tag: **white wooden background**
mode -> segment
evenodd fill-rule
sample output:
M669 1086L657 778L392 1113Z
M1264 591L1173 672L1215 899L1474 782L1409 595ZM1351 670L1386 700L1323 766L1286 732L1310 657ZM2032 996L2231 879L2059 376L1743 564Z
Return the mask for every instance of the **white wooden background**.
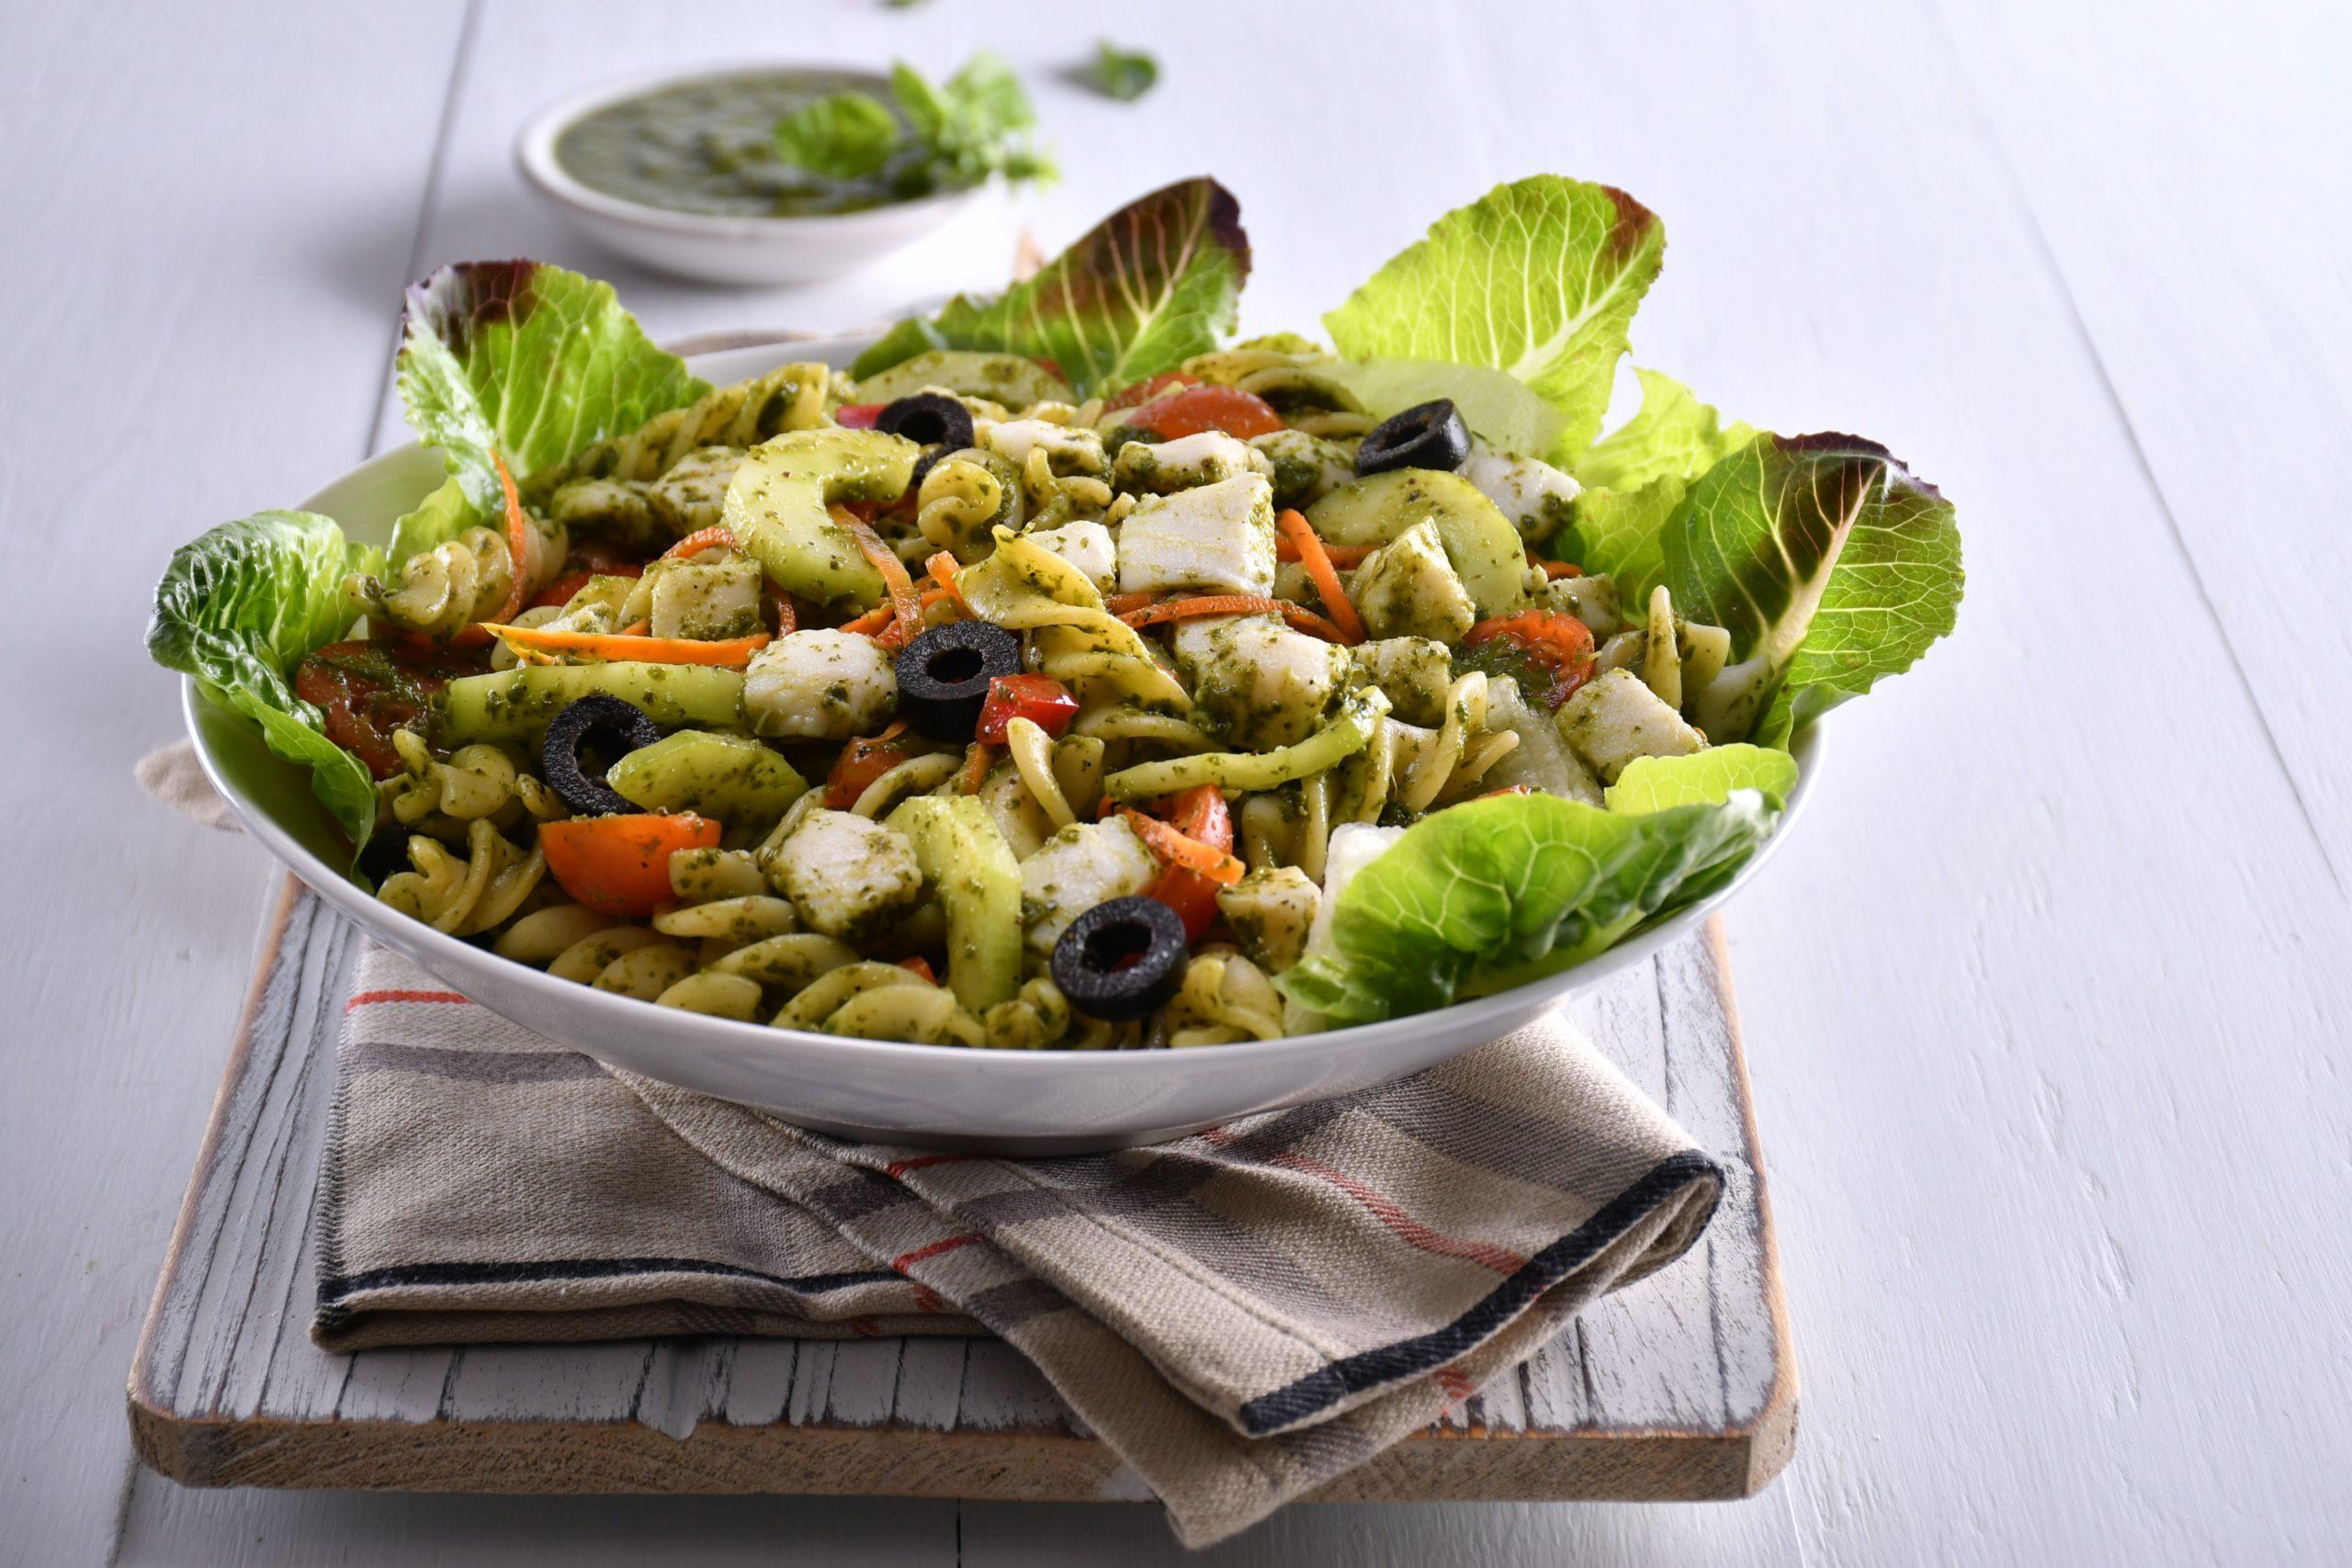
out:
M334 11L229 0L177 6L0 4L0 560L6 962L0 964L0 1561L421 1563L820 1561L1001 1563L1179 1557L1149 1510L790 1499L578 1500L185 1493L133 1469L120 1408L127 1359L220 1070L272 870L251 844L191 829L136 792L132 761L174 732L173 687L140 652L144 593L171 546L214 521L296 499L392 433L384 379L401 282L450 258L530 253L613 276L658 335L733 324L852 326L914 295L1002 276L1015 217L994 207L868 278L796 294L695 292L639 276L571 240L521 187L507 149L527 110L588 80L673 61L904 55L943 69L985 41L1033 70L1069 178L1023 211L1050 245L1128 193L1207 169L1238 191L1258 251L1250 323L1305 325L1437 212L1505 177L1552 168L1614 180L1662 212L1673 244L1636 348L1737 414L1782 430L1849 427L1888 441L1960 503L1972 581L1957 638L1836 725L1815 812L1730 924L1805 1389L1799 1457L1773 1490L1742 1505L1297 1508L1209 1557L1225 1562L2328 1562L2352 1551L2352 1087L2346 1080L2352 863L2352 647L2339 606L2352 578L2352 210L2341 10L2312 4L1754 0L1719 6L1156 3L1058 8L950 0L899 12L850 0L617 6L441 0ZM1166 76L1143 106L1101 104L1050 78L1102 29L1156 50Z

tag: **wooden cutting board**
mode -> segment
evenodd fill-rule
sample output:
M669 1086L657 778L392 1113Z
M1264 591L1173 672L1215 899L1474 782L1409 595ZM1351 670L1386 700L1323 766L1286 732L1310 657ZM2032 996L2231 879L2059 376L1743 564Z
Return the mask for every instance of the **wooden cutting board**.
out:
M140 1343L127 1392L134 1447L149 1467L185 1484L531 1493L803 1493L1042 1500L1141 1499L1147 1491L1018 1355L996 1339L888 1338L813 1341L718 1337L323 1353L308 1337L314 1277L310 1215L357 932L289 878L264 940L254 987ZM1572 1001L1571 1017L1725 1166L1728 1188L1704 1240L1670 1268L1594 1305L1541 1353L1416 1436L1317 1494L1318 1500L1731 1498L1757 1492L1784 1466L1795 1439L1796 1378L1751 1105L1719 925Z

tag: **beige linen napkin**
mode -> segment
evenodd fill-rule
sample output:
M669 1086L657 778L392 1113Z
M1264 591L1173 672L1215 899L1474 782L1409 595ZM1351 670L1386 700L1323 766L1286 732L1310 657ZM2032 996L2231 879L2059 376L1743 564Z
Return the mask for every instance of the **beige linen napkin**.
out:
M1165 1145L1096 1156L1017 1160L842 1142L790 1126L764 1113L605 1067L465 999L397 955L368 948L347 1006L318 1207L318 1343L334 1351L392 1344L613 1338L689 1333L808 1337L994 1333L1029 1358L1090 1427L1151 1485L1188 1545L1216 1541L1378 1453L1537 1351L1586 1302L1672 1261L1699 1237L1721 1192L1718 1168L1581 1036L1555 1016L1414 1077L1353 1096L1239 1119ZM158 762L150 786L185 810L195 793Z
M1408 1435L1542 1346L1585 1302L1670 1262L1700 1235L1721 1190L1716 1167L1584 1040L1555 1017L1412 1078L1351 1097L1243 1118L1165 1145L1105 1155L1017 1160L844 1142L794 1128L762 1112L605 1067L469 1002L386 950L369 949L349 1003L318 1213L321 1255L316 1339L330 1349L412 1342L622 1337L682 1332L805 1336L991 1332L1018 1348L1162 1499L1188 1545L1218 1540Z

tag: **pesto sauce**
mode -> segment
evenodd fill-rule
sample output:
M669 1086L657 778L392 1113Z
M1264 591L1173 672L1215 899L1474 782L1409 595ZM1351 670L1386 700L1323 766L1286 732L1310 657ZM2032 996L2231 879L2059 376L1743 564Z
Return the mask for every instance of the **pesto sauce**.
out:
M574 121L561 131L553 152L558 164L580 183L608 196L669 210L722 216L800 217L865 210L935 193L935 180L920 152L901 151L873 174L848 181L821 175L784 162L774 151L774 128L779 119L833 92L860 89L888 104L888 87L875 78L846 73L789 71L687 81L605 105Z

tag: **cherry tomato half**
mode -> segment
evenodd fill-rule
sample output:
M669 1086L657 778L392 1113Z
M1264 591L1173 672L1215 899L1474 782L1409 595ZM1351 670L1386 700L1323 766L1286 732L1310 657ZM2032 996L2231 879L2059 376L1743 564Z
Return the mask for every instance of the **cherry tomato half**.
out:
M977 726L976 739L990 745L1005 745L1009 723L1015 717L1030 719L1050 737L1059 737L1078 712L1079 703L1062 683L1050 677L1029 673L993 677Z
M842 405L836 410L834 415L835 423L842 428L866 430L875 428L879 414L887 405L883 403Z
M1267 402L1253 394L1230 387L1208 385L1190 387L1160 396L1140 407L1124 422L1169 441L1215 429L1245 439L1284 429L1283 421Z
M831 809L845 810L854 805L865 789L892 767L931 750L928 745L911 738L896 737L852 739L845 745L828 776L824 804Z
M487 654L419 645L401 640L352 641L327 645L303 659L294 671L296 695L323 711L328 738L358 758L379 780L398 774L405 766L392 745L391 733L416 722L450 679L488 671Z
M543 822L537 834L550 876L579 903L600 912L618 916L646 916L674 897L669 872L670 855L678 850L718 848L722 825L693 814L624 814Z

